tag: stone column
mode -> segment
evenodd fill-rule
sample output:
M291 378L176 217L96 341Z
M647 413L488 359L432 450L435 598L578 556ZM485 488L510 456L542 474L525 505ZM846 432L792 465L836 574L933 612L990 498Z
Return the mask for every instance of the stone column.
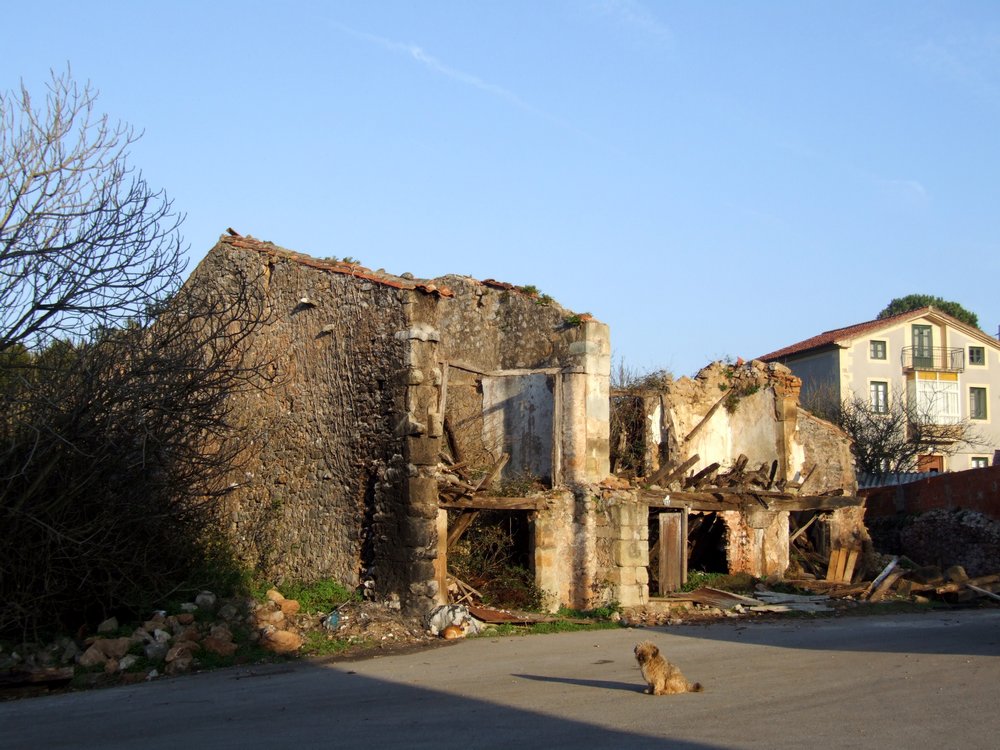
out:
M605 478L610 472L609 454L610 438L610 339L608 325L592 320L580 324L577 339L569 345L570 362L564 367L562 374L562 478L567 484L597 482Z
M604 576L608 584L610 598L624 607L642 606L649 602L648 570L649 558L648 507L622 498L615 498L606 505L606 521L598 524L597 533L599 547L604 547L608 551Z
M406 385L405 398L406 413L397 428L406 436L405 453L407 467L406 498L400 510L399 526L401 530L399 551L394 556L405 568L397 573L405 588L399 594L407 610L426 613L447 596L440 583L444 576L445 561L439 561L440 548L439 533L440 513L436 470L443 432L443 418L440 408L442 374L438 362L438 348L439 334L433 323L436 318L436 300L414 291L405 306L409 327L396 333L396 337L407 343L406 366L402 375Z

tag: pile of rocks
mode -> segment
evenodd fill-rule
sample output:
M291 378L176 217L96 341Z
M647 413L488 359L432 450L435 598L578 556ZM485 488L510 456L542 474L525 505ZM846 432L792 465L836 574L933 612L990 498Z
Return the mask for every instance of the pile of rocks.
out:
M958 510L934 509L913 518L899 530L899 552L917 562L926 565L937 565L943 568L953 565L961 565L970 576L981 576L1000 571L1000 522L972 510Z
M153 679L162 674L175 675L197 668L201 662L213 657L233 657L239 649L233 632L247 635L243 640L279 654L295 653L305 642L299 622L300 603L286 598L273 588L262 603L247 599L232 599L220 602L212 592L201 592L190 602L182 604L178 613L155 612L127 635L119 635L123 628L115 617L109 618L97 626L96 634L79 640L64 636L46 644L27 643L0 654L0 673L29 675L58 667L78 667L93 673L100 667L105 675L115 675L121 683Z

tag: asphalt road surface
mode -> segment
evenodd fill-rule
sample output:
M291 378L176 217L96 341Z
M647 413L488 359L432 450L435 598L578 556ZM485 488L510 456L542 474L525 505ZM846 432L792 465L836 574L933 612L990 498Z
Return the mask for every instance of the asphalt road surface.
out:
M143 750L194 748L502 748L837 748L1000 748L1000 609L914 615L857 617L760 623L731 621L708 625L465 640L414 653L335 663L306 662L225 670L131 686L0 703L0 748L137 748ZM632 651L635 642L649 638L693 680L706 685L703 693L653 697L645 694Z

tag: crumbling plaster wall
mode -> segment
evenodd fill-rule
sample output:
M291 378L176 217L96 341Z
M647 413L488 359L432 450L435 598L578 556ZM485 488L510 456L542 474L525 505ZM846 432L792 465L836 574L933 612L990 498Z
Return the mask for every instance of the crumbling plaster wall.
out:
M484 421L483 377L508 373L513 377L542 373L551 392L551 400L538 393L529 402L540 423L551 424L555 445L538 445L553 452L555 476L548 477L553 485L598 481L608 474L608 432L610 364L610 339L607 325L586 317L575 316L555 303L524 293L509 285L485 284L462 276L449 276L434 280L436 284L449 288L455 296L439 301L440 361L448 366L446 416L464 459L489 464L514 445L537 444L535 433L526 435L510 430L498 436L496 422ZM515 469L531 462L519 461L512 464Z
M713 462L728 466L742 453L748 457L750 467L779 460L778 478L791 479L802 470L805 459L804 450L796 435L798 381L782 365L767 365L757 362L736 366L714 361L692 378L681 378L665 388L663 416L671 454L681 461L697 453L701 459L691 469L696 471ZM651 433L648 443L656 444Z
M663 410L651 413L650 431L647 435L649 462L655 464L657 455L662 455L659 442L669 440L667 453L679 462L696 453L701 459L690 469L693 473L713 462L730 466L741 453L748 457L751 468L778 459L777 479L805 481L801 494L818 493L837 488L853 496L857 489L849 440L843 430L800 409L798 401L800 382L784 365L756 361L735 366L716 361L702 370L694 379L683 378L667 385L658 405ZM749 507L743 511L727 511L722 514L727 527L727 558L730 572L746 572L759 577L784 574L789 562L788 513ZM830 512L831 542L850 546L868 539L863 524L863 508L846 508Z
M443 424L462 461L485 469L506 452L514 458L506 478L515 479L526 467L556 488L570 486L575 490L548 493L546 501L533 514L535 583L546 593L548 606L585 606L593 599L595 517L584 486L608 474L608 424L610 357L609 333L606 324L576 316L553 302L545 301L503 284L485 284L465 277L447 276L433 282L452 291L453 297L436 301L437 362L445 382ZM517 454L527 450L545 452L541 458Z
M332 577L351 587L359 583L365 567L384 550L398 547L400 530L394 524L407 475L403 441L396 429L403 407L406 385L397 375L405 369L405 348L395 334L406 326L400 299L409 292L305 266L278 253L262 252L257 242L240 248L234 241L219 244L203 260L187 283L197 283L200 275L215 279L242 269L248 277L258 279L270 309L270 319L251 344L259 357L274 362L275 385L243 395L235 405L248 442L247 463L234 478L231 530L235 544L247 562L278 580Z
M798 409L796 419L796 441L802 447L803 465L811 468L815 466L802 490L807 491L823 491L834 488L843 488L847 495L857 495L857 484L854 459L847 434L836 425L820 418L803 409Z

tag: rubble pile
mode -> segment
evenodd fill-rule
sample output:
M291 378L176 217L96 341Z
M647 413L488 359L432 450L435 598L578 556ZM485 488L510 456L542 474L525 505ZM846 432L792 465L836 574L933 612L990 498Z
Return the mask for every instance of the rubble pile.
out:
M935 509L919 515L899 530L899 553L919 562L946 567L950 565L961 565L970 576L982 576L1000 570L1000 523L977 511Z
M99 624L93 634L76 637L62 636L47 643L24 643L0 649L0 690L21 694L24 688L51 689L65 687L78 675L85 675L93 685L145 682L164 675L176 675L222 664L237 664L261 658L257 646L278 655L300 654L309 634L314 633L364 646L408 645L433 640L420 623L402 616L398 602L349 601L330 614L303 614L300 603L271 588L262 602L242 597L221 601L211 592L202 592L191 602L181 604L177 613L157 611L138 625L122 624L114 616Z
M318 624L326 630L329 638L343 639L353 644L377 644L382 646L396 644L415 644L431 640L433 636L426 632L418 620L404 616L401 612L398 600L394 599L384 603L372 601L352 601L342 604L332 613L319 617Z

